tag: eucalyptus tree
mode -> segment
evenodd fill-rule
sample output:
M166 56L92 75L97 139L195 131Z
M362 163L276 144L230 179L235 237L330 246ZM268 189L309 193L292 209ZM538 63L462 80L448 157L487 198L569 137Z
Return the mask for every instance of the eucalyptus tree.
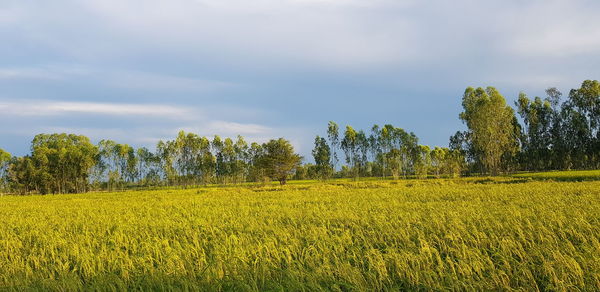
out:
M200 141L200 150L201 160L199 161L200 165L201 175L201 179L202 183L206 184L211 182L215 175L216 161L215 157L211 151L211 142L207 137L202 137Z
M187 187L190 184L198 183L201 176L201 168L203 145L203 139L199 136L193 133L185 133L184 131L180 131L174 143L175 151L175 166L180 183Z
M127 144L117 144L114 151L118 160L118 171L121 178L122 182L126 182L131 183L135 182L138 175L137 162L138 158L135 154L135 149Z
M314 143L314 149L312 150L312 154L315 161L315 165L317 174L320 179L326 179L330 177L332 173L333 169L331 158L331 150L325 138L318 136L316 136Z
M137 180L140 184L145 185L158 185L161 180L161 170L160 157L152 152L148 149L144 147L136 149L137 163L137 173L138 175Z
M552 131L555 116L551 100L537 97L532 101L524 93L520 93L519 97L515 104L517 107L517 111L521 117L525 125L521 141L522 149L521 156L526 170L543 170L549 168L551 152L553 146Z
M177 172L174 166L175 152L175 146L173 142L169 141L164 141L160 140L157 144L157 156L160 158L162 171L162 175L164 179L168 185L172 185L176 182L177 176Z
M578 112L580 116L584 117L586 121L586 126L575 124L573 126L582 129L587 128L586 135L584 136L586 140L584 159L583 163L588 167L592 168L596 168L600 167L600 82L596 80L587 80L582 83L580 88L571 90L569 96L569 100L574 109Z
M443 174L445 170L445 166L446 158L448 154L449 150L447 148L439 147L435 146L431 151L430 153L431 165L430 163L432 174L437 178L438 178Z
M82 192L88 189L90 172L96 161L97 147L91 143L88 137L69 134L41 134L34 137L31 148L32 152L31 159L36 170L37 191L43 194L50 192L55 193L63 193Z
M358 149L358 133L350 126L346 126L346 129L344 133L344 137L341 142L341 147L344 152L346 158L346 162L353 173L354 178L359 176L358 168L360 161Z
M7 169L8 173L8 182L9 188L13 191L23 195L32 192L40 190L39 177L39 171L36 167L34 162L31 156L28 155L23 157L15 157L10 161Z
M381 175L385 177L385 170L382 161L377 160L381 160L383 152L381 145L381 128L377 125L373 125L371 129L371 133L368 138L369 146L369 150L371 154L371 160L376 164L380 164L381 170Z
M334 170L336 169L339 162L339 158L337 152L340 147L339 131L339 127L335 122L331 121L328 124L328 128L327 132L331 150L332 156L332 161Z
M544 99L549 101L552 109L552 123L550 128L551 150L549 159L550 161L548 168L555 169L561 169L563 165L563 157L567 152L563 145L563 135L562 131L563 123L561 109L561 100L562 94L557 88L553 87L545 90L547 97Z
M234 182L238 183L239 182L244 182L247 178L248 174L249 158L249 153L248 155L249 148L248 144L242 136L238 135L234 145L233 144L234 152L234 159L232 167L234 178Z
M369 140L368 138L363 130L359 130L356 136L356 150L358 169L359 173L363 176L369 176L371 172L367 169L368 161L368 155L370 148Z
M222 166L221 173L225 182L235 182L236 173L236 169L233 168L236 163L236 153L233 140L230 138L225 138L223 142L222 154L223 160Z
M400 150L403 176L406 177L410 173L416 173L416 167L421 154L421 148L419 147L418 140L417 136L411 132L407 132L400 128L395 128L393 136L394 143L396 147Z
M8 167L12 157L12 155L2 149L0 149L0 193L4 192L8 190Z
M505 166L505 162L513 156L518 150L518 142L515 134L517 131L516 120L513 109L507 105L503 96L494 87L480 88L475 89L470 87L465 90L462 102L464 111L460 114L460 118L468 127L472 144L477 151L478 156L477 159L482 162L485 171L495 175L499 173Z
M413 164L414 168L415 175L420 178L426 178L428 174L431 169L432 161L431 154L431 150L429 146L423 145L418 145L415 149L415 159Z
M252 142L249 147L248 151L248 155L249 167L248 174L249 180L254 181L264 181L267 176L266 173L260 164L260 159L264 153L264 149L261 144L256 142Z
M132 183L136 181L138 176L138 159L134 148L126 144L120 144L110 140L101 140L98 144L98 154L95 160L96 165L91 173L94 173L95 179L106 181L110 190L118 186L123 187L126 182Z
M218 182L223 182L223 178L227 173L227 169L226 164L223 153L224 143L220 136L215 135L211 143L212 149L214 153L215 157L215 175Z

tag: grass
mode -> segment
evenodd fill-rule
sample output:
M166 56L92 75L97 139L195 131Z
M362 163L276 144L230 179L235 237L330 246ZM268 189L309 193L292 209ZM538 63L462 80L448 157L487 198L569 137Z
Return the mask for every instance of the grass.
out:
M0 290L183 290L288 291L311 290L361 291L370 290L524 290L589 291L600 290L600 181L577 182L533 181L520 178L433 180L306 182L284 186L209 188L27 197L6 196L0 198Z

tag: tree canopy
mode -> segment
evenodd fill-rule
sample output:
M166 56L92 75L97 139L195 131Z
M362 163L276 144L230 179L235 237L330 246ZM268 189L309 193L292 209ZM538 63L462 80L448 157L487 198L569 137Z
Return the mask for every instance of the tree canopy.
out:
M264 170L266 175L272 179L279 181L281 185L286 184L288 178L301 163L302 157L294 152L294 149L290 142L282 138L272 140L262 145L262 152L258 158L258 165Z

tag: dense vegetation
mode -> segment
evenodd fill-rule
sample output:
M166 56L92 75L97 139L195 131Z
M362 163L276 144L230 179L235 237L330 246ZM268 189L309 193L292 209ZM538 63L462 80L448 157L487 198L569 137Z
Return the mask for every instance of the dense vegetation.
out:
M206 291L233 290L298 290L379 291L389 289L412 290L581 290L600 291L600 182L541 182L518 178L464 178L429 180L387 180L349 181L333 180L325 183L293 182L286 186L236 187L144 191L54 196L0 197L0 289L38 290L123 290L190 289Z
M515 104L519 117L496 88L467 88L462 99L463 111L458 117L468 126L466 131L460 131L451 137L448 147L431 147L419 144L417 135L392 125L375 125L367 132L347 126L343 130L334 122L329 123L326 137L316 136L313 152L314 163L301 165L301 159L287 140L280 138L263 144L246 142L240 135L235 139L216 136L211 139L182 131L173 141L160 141L154 151L144 148L136 148L105 139L94 146L87 137L67 134L42 134L35 137L31 146L31 154L23 157L13 157L0 149L0 192L26 193L72 193L103 189L111 190L134 186L190 186L216 183L220 184L275 180L284 185L288 179L314 179L372 177L451 177L474 174L497 174L518 171L564 170L575 169L600 169L600 82L588 80L583 82L580 88L571 90L566 100L561 101L562 94L554 88L548 89L546 98L535 97L532 101L522 92Z

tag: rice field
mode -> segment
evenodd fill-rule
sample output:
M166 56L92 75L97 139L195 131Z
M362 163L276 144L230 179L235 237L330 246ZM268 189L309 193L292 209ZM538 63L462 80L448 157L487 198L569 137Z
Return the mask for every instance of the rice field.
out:
M307 183L284 186L210 188L16 197L8 196L0 197L0 290L110 290L297 291L330 290L334 291L405 290L507 290L600 291L600 181L556 182L501 178L489 179L426 180Z
M516 174L512 177L519 178L527 178L539 180L569 181L587 181L600 180L600 170L580 170L578 171L551 171L547 172L527 173Z

